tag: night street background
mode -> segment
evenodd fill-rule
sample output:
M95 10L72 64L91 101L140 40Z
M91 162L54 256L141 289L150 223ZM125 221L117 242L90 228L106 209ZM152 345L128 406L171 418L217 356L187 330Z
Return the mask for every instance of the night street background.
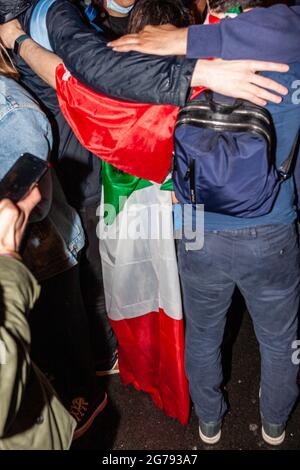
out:
M228 324L225 345L225 370L227 378L231 377L226 386L229 396L230 410L224 421L221 440L216 446L209 446L202 444L198 435L198 422L193 410L189 424L185 428L173 419L167 417L158 409L154 406L149 396L144 393L135 391L132 387L126 387L121 383L119 374L106 379L109 396L109 404L106 409L97 419L92 429L74 445L74 449L87 450L198 450L206 449L235 450L246 450L273 449L262 441L258 402L259 380L260 367L259 362L258 346L254 334L251 321L239 294L235 299ZM278 449L283 450L300 450L300 405L299 402L287 427L286 440ZM232 361L232 369L229 368Z

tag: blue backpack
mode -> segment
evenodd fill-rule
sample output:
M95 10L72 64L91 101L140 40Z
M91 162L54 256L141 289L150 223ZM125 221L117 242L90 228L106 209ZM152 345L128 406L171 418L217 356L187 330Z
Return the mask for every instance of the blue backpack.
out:
M299 133L292 147L290 154L280 168L276 168L275 161L276 137L271 114L265 109L246 101L238 100L233 102L224 97L217 102L212 92L206 91L195 100L188 103L179 113L175 133L175 151L173 175L176 196L180 203L191 204L204 204L206 211L240 217L258 217L269 213L272 209L277 197L281 182L285 180L291 176L296 157Z

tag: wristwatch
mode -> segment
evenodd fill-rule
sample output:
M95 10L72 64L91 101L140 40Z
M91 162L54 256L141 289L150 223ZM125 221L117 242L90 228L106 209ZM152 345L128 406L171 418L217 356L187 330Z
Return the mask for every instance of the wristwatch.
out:
M13 50L16 55L19 55L20 46L25 40L30 38L27 34L23 34L19 36L15 41Z

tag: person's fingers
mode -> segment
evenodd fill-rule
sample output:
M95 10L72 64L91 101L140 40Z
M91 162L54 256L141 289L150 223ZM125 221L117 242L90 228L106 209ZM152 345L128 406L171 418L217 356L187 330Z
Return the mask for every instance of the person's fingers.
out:
M16 38L22 34L23 33L24 33L18 20L13 20L1 25L0 26L0 37L5 47L9 48L13 48L14 43Z
M139 52L144 52L144 48L143 50L142 46L136 45L126 45L128 46L123 46L113 47L112 50L116 52L128 52L132 51Z
M283 73L289 71L289 66L286 64L281 63L277 63L261 61L249 61L250 68L253 72L268 71L279 72Z
M263 107L267 105L267 102L264 100L258 97L256 96L258 95L252 94L253 93L247 91L243 91L242 93L241 91L239 98L245 100L246 100L255 104Z
M109 42L107 45L116 51L121 52L127 52L132 50L149 54L160 55L185 55L187 47L187 38L188 28L175 28L168 25L154 27L149 25L141 32L137 34L132 34L124 36L122 38ZM248 71L251 69L248 63Z
M107 46L112 47L124 46L129 45L135 45L140 43L141 37L140 35L136 34L129 34L131 35L126 35L116 40L108 42L107 45Z
M7 199L2 199L0 202L0 213L1 217L4 217L3 214L5 215L7 220L10 219L16 219L19 213L19 209L11 200Z
M19 210L18 216L14 226L15 234L15 243L17 247L18 248L19 248L20 240L22 239L25 228L28 218L26 214L23 210Z
M177 204L179 202L177 198L176 199L176 195L174 191L171 192L172 204Z
M246 92L256 96L258 98L263 100L267 102L271 102L276 104L280 104L282 100L282 97L278 95L274 94L269 91L259 87L259 86L249 83L244 87Z
M146 25L142 31L145 32L143 31L150 32L156 32L161 29L163 29L165 25L159 25L155 26L151 25Z
M209 61L201 60L197 62L192 79L192 86L204 86L211 89L216 92L232 97L244 99L260 106L264 106L269 102L277 104L282 102L282 95L288 94L288 89L284 86L267 77L256 74L258 69L265 70L267 69L272 70L287 71L288 65L254 61L224 61L219 59L214 61Z
M41 194L37 186L32 189L32 190L23 200L19 201L17 205L21 211L23 211L27 219L32 211L41 200Z
M133 45L140 45L146 40L148 42L157 41L157 33L159 29L161 32L165 32L177 30L177 28L169 24L167 24L159 27L146 26L142 32L138 33L134 33L125 35L115 40L109 42L106 44L110 47L115 47Z
M152 27L154 26L148 27L146 26L144 30L145 31L147 31L155 33L159 30L161 31L165 30L166 31L173 31L178 29L177 27L173 25L168 23L157 27Z
M41 199L41 195L39 190L36 186L25 199L16 204L7 199L0 201L0 253L14 253L18 252L22 238L24 234L28 218L32 210L38 203Z
M272 90L279 94L283 95L287 95L289 91L286 87L275 81L267 77L262 76L255 73L251 79L251 82L256 85L257 85L262 88Z
M246 94L250 94L252 98L250 101L254 102L253 101L253 96L254 96L258 103L265 102L263 103L271 102L276 104L280 104L282 100L282 97L274 94L266 90L250 83L245 86L244 91Z
M11 201L7 199L5 199L0 202L0 253L11 252L15 252L19 244L19 236L18 236L20 225L23 222L24 216L23 212Z
M12 202L8 199L0 199L0 211L4 210L7 206L7 204L12 204Z
M251 88L251 93L256 95L259 98L265 100L263 101L271 102L276 104L280 104L282 101L282 97L271 92L265 89L258 86L252 84L252 86L248 85L249 90L249 92Z
M21 201L17 205L20 210L18 220L16 224L15 231L15 242L16 250L19 250L20 244L23 237L30 214L34 208L41 200L41 194L37 186L32 189L32 191Z

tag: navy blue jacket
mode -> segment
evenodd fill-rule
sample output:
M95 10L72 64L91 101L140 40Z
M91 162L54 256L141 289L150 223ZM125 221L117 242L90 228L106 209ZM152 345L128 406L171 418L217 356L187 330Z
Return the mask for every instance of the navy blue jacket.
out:
M227 60L252 59L274 61L288 63L298 62L300 54L300 6L295 6L290 8L282 4L266 8L256 8L234 19L227 19L216 25L191 26L189 29L188 40L188 47L187 56L190 58L221 58Z
M268 8L256 8L233 19L225 19L218 25L193 26L189 28L188 43L188 57L201 58L216 57L226 59L246 59L269 60L290 64L290 70L287 74L273 73L263 74L284 84L289 90L289 95L285 97L280 105L269 104L268 108L272 115L276 131L277 144L276 153L277 168L288 155L300 126L300 6L289 8L284 5L278 5ZM246 219L205 212L205 230L224 230L239 229L251 226L284 223L292 223L296 216L294 203L295 197L293 178L282 184L277 200L271 212L265 216L250 219ZM295 177L299 190L300 186L300 158L298 157Z

